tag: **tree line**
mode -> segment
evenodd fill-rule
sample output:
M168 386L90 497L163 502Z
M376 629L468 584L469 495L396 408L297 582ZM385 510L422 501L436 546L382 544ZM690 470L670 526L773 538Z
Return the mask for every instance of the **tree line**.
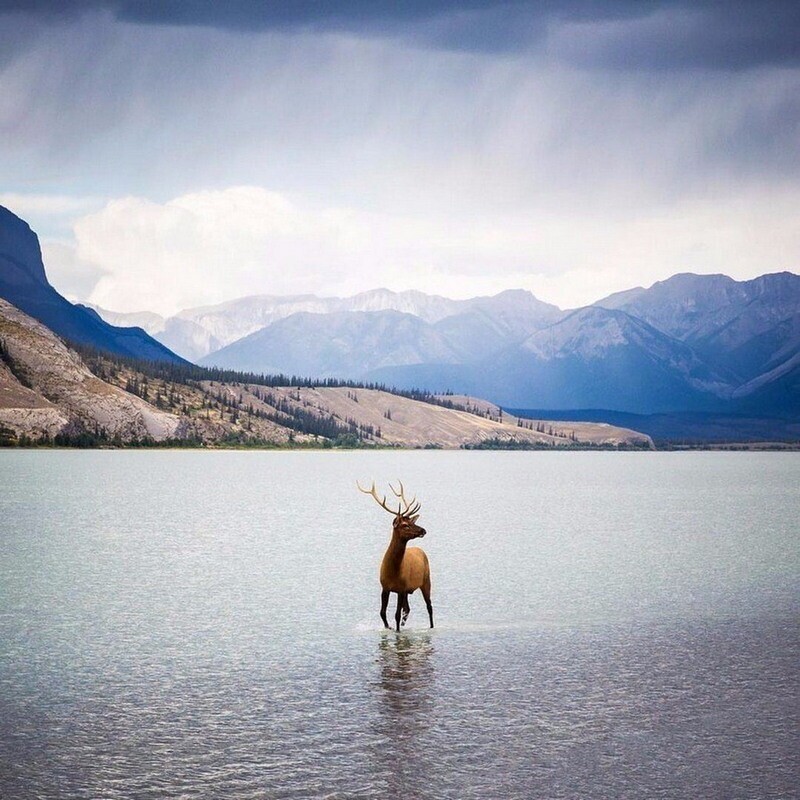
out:
M407 389L376 382L336 378L315 378L297 375L255 373L216 367L204 367L187 362L181 363L144 359L111 353L83 344L67 341L68 346L79 354L91 371L103 380L113 381L124 368L138 372L150 379L194 386L204 381L238 385L252 385L270 387L325 388L343 388L381 391L450 409L467 411L483 416L478 410L455 402L450 399L452 392L448 391L441 396L427 389L413 388Z

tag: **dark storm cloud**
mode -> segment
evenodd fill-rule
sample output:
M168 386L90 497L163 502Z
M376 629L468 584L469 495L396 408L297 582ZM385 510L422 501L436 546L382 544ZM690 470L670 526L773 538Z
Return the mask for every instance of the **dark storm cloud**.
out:
M800 248L796 209L800 203L800 94L795 5L772 0L755 4L644 0L640 2L487 3L357 2L346 4L141 3L134 0L96 0L80 3L0 0L0 172L10 205L30 208L61 283L83 293L104 269L101 304L133 310L162 302L164 258L188 276L167 300L172 310L254 292L250 268L262 255L293 267L263 273L286 291L342 292L338 277L346 273L353 292L383 284L443 293L451 284L476 295L520 285L571 306L633 284L648 284L679 270L726 272L743 279L770 270L795 269ZM219 278L232 262L244 267L223 289Z
M546 0L539 2L502 2L498 0L355 0L285 0L276 3L259 0L184 0L176 3L151 0L0 0L0 10L47 17L56 22L93 10L103 10L124 21L160 26L199 26L238 31L341 31L363 36L385 36L401 38L419 46L494 53L542 52L557 60L583 67L625 70L676 70L696 68L738 70L771 64L786 65L800 64L800 3L795 0Z

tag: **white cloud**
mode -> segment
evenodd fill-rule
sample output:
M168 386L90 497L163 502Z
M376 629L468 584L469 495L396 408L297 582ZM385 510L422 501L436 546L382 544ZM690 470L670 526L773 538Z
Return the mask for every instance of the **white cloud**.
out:
M347 294L382 286L398 290L413 288L455 297L498 292L508 288L528 288L543 299L569 308L588 303L606 294L640 284L648 285L679 271L724 272L742 280L768 271L797 270L800 234L795 222L800 192L789 188L782 192L764 188L732 199L713 196L620 216L612 209L579 215L565 211L520 210L487 218L450 214L389 215L358 209L315 208L306 198L293 198L258 187L241 186L183 195L161 204L137 196L110 201L101 211L81 217L75 224L75 263L101 277L86 298L103 307L120 311L148 310L168 314L187 307L214 303L249 294Z
M84 261L78 256L74 242L58 240L42 240L41 245L43 261L45 265L47 277L51 284L62 294L73 302L81 302L86 300L105 272L102 266Z
M136 196L111 201L99 212L82 217L74 226L79 258L107 270L90 295L91 302L116 310L148 309L166 313L188 306L209 303L244 294L304 291L320 282L336 286L352 249L358 250L360 232L344 212L328 211L315 212L298 207L282 194L247 186L182 195L161 205Z

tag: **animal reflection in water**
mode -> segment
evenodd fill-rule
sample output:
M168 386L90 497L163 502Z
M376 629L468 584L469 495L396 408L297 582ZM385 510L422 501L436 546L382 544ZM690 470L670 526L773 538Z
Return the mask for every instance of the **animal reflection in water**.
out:
M390 593L394 592L398 596L395 620L397 632L406 623L410 610L408 597L419 588L426 603L431 628L434 627L431 593L430 567L427 555L420 547L407 547L409 540L426 536L426 530L416 524L421 506L415 499L406 501L402 481L398 491L390 484L390 489L398 499L398 507L396 511L388 506L386 496L379 498L373 481L371 489L365 489L357 482L359 490L372 496L383 509L394 516L391 539L382 561L380 571L380 580L382 588L380 615L385 627L389 629L386 613Z
M388 706L397 712L420 709L430 704L432 697L425 691L430 685L433 678L432 656L434 651L431 635L424 631L404 632L399 636L382 636L379 645L380 684L383 691L383 696Z
M383 777L385 784L382 796L389 798L417 798L429 796L425 778L434 770L439 756L433 749L429 749L423 744L436 716L435 664L434 637L428 629L390 634L382 633L379 637L377 656L378 675L375 690L371 695L377 702L376 714L372 719L371 728L374 735L374 746L371 751L375 760L374 771Z

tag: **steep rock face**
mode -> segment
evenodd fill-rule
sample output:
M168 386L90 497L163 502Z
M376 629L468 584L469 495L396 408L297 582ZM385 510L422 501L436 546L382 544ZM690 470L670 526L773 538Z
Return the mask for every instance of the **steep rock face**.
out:
M159 441L180 435L180 421L178 417L158 410L142 400L97 378L85 366L77 354L67 348L59 338L43 325L4 300L0 300L0 343L2 347L2 368L0 372L0 423L32 436L53 435L63 430L74 431L104 429L110 437L118 436L124 441L149 438Z
M571 358L577 358L585 362L605 359L621 347L635 348L645 354L655 363L661 363L668 371L676 373L697 389L725 395L730 377L715 373L684 343L662 333L643 321L623 312L590 307L577 311L550 328L536 333L523 342L521 348L544 361Z
M717 319L711 319L690 341L697 351L706 357L732 370L745 382L772 370L800 351L800 277L786 273L773 275L766 275L742 284L746 296L739 307L732 307L717 315Z
M116 312L91 304L81 304L80 308L84 308L112 325L120 327L139 327L173 352L190 361L196 361L203 356L222 347L222 342L201 325L189 319L185 319L179 316L165 317L152 312Z
M53 331L66 339L118 354L155 360L180 361L179 357L138 328L116 328L88 309L74 305L61 296L48 282L45 273L38 238L28 225L4 207L0 207L0 297L42 322Z
M335 299L329 311L375 312L380 311L394 311L418 317L428 323L432 323L458 312L463 302L435 295L428 295L422 292L413 290L396 292L381 288L360 293L350 297Z
M9 428L18 434L24 434L32 438L38 438L42 436L54 436L68 425L69 419L59 408L38 392L23 384L5 361L9 357L3 349L0 353L0 427ZM0 337L0 346L4 342Z
M279 296L260 295L241 298L215 305L183 310L170 319L189 325L185 330L191 332L187 343L189 347L196 348L200 340L198 329L204 331L209 338L207 346L219 349L250 335L275 322L296 313L326 313L330 310L328 300L311 295ZM201 357L213 351L209 348ZM178 333L176 328L176 347Z
M29 292L47 284L38 238L28 224L4 207L0 205L0 262L3 279L11 285L21 287L30 287Z
M165 320L163 328L155 335L163 344L190 361L197 363L206 353L218 351L223 345L221 341L207 329L195 322L177 317L170 317Z
M730 394L729 376L711 368L688 345L662 333L641 320L619 311L587 308L578 311L550 328L532 335L510 359L525 362L526 353L531 355L529 377L538 376L537 384L561 385L560 395L563 402L574 401L576 408L591 406L630 411L646 408L661 411L683 408L707 408L719 403L717 399ZM530 393L537 401L533 407L549 407L554 395L546 397L531 385Z

